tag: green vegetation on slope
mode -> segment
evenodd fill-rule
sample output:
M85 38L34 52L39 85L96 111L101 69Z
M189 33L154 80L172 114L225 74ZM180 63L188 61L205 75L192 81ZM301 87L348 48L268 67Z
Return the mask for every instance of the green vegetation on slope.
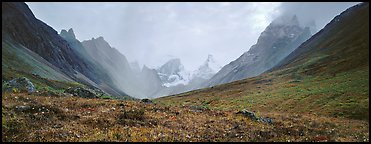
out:
M234 110L239 110L246 108L264 113L271 112L278 112L319 115L333 117L338 117L362 120L369 120L369 32L369 16L368 3L364 3L349 9L333 19L326 27L305 42L287 57L277 66L271 70L259 76L242 80L209 88L161 98L154 100L167 105L191 105L204 106L215 109Z
M268 74L253 78L216 87L183 94L155 99L155 101L168 105L189 106L206 106L211 109L232 110L237 111L245 108L258 111L261 113L268 112L285 112L303 114L319 114L325 116L338 117L342 117L354 119L369 120L369 88L368 69L340 73L335 76L330 75L318 76L300 76L300 74L290 75L278 77L273 74ZM271 82L263 82L267 80L271 80ZM260 80L264 83L259 83Z

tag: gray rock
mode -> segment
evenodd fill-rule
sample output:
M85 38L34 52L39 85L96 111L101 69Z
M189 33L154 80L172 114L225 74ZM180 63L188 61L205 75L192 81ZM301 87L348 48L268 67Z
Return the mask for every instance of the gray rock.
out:
M204 106L191 106L189 107L190 111L195 112L202 112L206 110L210 110L206 107Z
M20 78L16 78L7 82L3 85L3 90L7 92L11 92L14 89L16 89L20 91L27 91L28 93L32 93L36 91L35 87L31 81L27 78L26 77L22 77Z
M29 106L16 106L16 110L19 111L26 111L32 108Z
M259 121L270 124L274 123L273 122L273 120L271 118L265 117L267 118L259 118Z
M273 123L273 119L267 117L263 118L261 117L257 117L254 112L249 111L245 109L244 109L240 111L235 114L241 114L253 120L266 123L271 124Z
M241 114L247 117L248 117L253 120L258 120L258 118L256 117L254 112L251 112L245 109L244 109L240 111L235 114Z
M149 99L142 99L141 102L146 103L154 103Z
M75 96L81 97L84 98L99 98L100 94L99 95L96 91L86 88L79 87L76 87L72 88L67 88L69 89L65 90L65 93L69 93L74 95Z

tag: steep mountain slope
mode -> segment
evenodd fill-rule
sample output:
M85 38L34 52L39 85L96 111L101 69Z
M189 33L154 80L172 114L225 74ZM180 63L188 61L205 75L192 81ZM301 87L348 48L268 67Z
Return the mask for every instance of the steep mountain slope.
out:
M318 75L324 73L329 73L334 74L346 71L361 69L369 66L369 27L368 2L363 4L357 5L349 10L345 11L336 17L320 31L299 47L284 59L270 71L281 69L292 71L304 70L306 74L313 75Z
M139 73L139 77L136 79L138 79L140 83L140 90L146 92L146 98L154 98L157 92L165 88L162 84L162 82L156 70L155 69L151 69L144 65L141 72Z
M132 87L136 87L130 82L134 81L133 77L131 77L132 73L130 66L125 56L120 53L117 49L113 48L105 41L103 37L98 37L97 39L93 38L90 40L86 40L82 42L81 43L85 52L87 56L91 58L93 62L102 67L112 79L113 84L119 89L130 95L135 97L137 95Z
M273 112L291 114L307 114L315 116L319 115L328 117L364 120L369 121L369 14L369 3L362 3L348 9L336 17L319 32L304 43L287 57L277 66L269 71L258 76L201 90L193 91L181 94L157 99L158 102L170 105L180 105L185 106L198 105L214 109L235 110L246 108L264 113L269 113Z
M152 96L154 92L161 88L161 82L158 76L154 73L155 71L145 67L141 71L137 71L141 69L136 68L132 69L126 57L122 54L116 49L111 47L104 39L102 36L97 38L93 38L90 40L86 40L82 42L82 44L88 56L92 58L94 62L101 66L105 70L112 80L114 85L118 87L118 88L131 96L138 98L147 98Z
M15 73L28 73L36 75L53 80L68 81L72 82L73 80L61 72L58 68L54 66L44 59L32 51L4 37L3 36L2 45L2 79L7 81L11 80L11 77L15 77Z
M225 66L203 86L212 86L246 78L256 76L271 68L277 64L281 60L289 54L303 42L311 36L309 27L303 28L300 26L296 16L295 15L291 17L286 16L278 18L271 23L261 34L256 44L252 46L248 52L246 52L237 59Z
M74 52L80 56L86 64L86 68L87 66L91 71L90 70L91 75L93 75L90 79L94 81L97 85L95 86L110 94L117 97L117 96L126 95L123 91L118 88L117 87L113 82L112 77L108 76L108 71L99 63L93 60L95 59L89 55L80 41L76 39L75 35L72 28L68 30L68 32L65 30L61 30L60 36L64 38L68 43Z
M32 13L26 4L22 3L2 3L2 32L3 36L8 37L14 41L24 46L32 51L36 53L55 66L59 68L70 77L74 77L77 71L83 73L90 70L86 70L86 65L82 59L74 53L68 43L59 36L55 30L36 18Z
M52 28L41 21L35 18L31 11L25 3L2 3L2 27L3 45L7 43L8 45L20 48L22 47L34 52L19 53L19 57L25 57L31 59L29 55L35 60L26 60L25 64L29 64L30 69L38 69L42 68L45 72L47 68L48 74L41 74L39 75L45 78L53 78L53 74L59 81L67 78L62 78L60 73L69 79L92 87L98 87L103 88L112 95L118 97L122 97L127 94L121 92L117 92L117 90L113 90L109 85L103 84L100 78L106 78L102 72L97 70L94 65L85 58L86 57L80 53L83 53L78 41L71 41L75 38L74 34L70 40L71 44L63 38ZM16 67L21 71L28 73L26 67ZM71 29L70 34L73 33ZM55 71L51 71L52 68Z
M136 61L132 62L131 61L130 66L131 68L134 73L140 73L141 71L141 69L138 62Z

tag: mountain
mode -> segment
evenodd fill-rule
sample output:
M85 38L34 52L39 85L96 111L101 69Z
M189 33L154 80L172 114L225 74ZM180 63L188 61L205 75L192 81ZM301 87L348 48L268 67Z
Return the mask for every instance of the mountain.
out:
M84 47L87 54L92 58L94 62L100 65L107 73L112 79L114 85L119 89L123 91L129 95L138 98L147 98L152 96L154 92L161 88L162 83L155 70L147 68L145 65L140 72L140 69L138 63L130 64L125 56L119 52L116 48L111 47L107 41L106 42L102 36L97 38L93 38L90 40L86 40L82 42L83 47Z
M56 67L40 56L34 52L19 44L15 42L10 39L3 37L2 44L2 80L8 81L13 79L14 75L19 74L37 75L47 79L54 80L70 82L75 82L70 77L66 75L57 67Z
M86 53L94 62L102 67L107 73L112 80L112 82L117 88L131 96L136 97L138 96L134 88L138 85L132 83L136 78L132 77L133 73L126 57L122 54L116 49L111 47L107 41L106 42L102 36L97 38L93 38L90 40L86 40L81 43Z
M185 90L183 91L189 91L202 88L202 85L206 82L212 77L222 68L217 62L212 55L208 55L208 56L205 62L201 65L200 65L198 69L192 72L192 77L191 75L190 81L186 86Z
M312 75L316 75L326 73L336 74L345 71L351 71L360 68L362 69L369 66L369 16L368 18L369 7L369 3L361 3L343 12L337 16L321 30L295 50L269 71L284 69L291 71L305 69L305 73Z
M130 66L133 71L133 72L138 73L142 72L141 71L141 69L138 62L136 61L132 62L130 62Z
M298 115L312 117L326 117L331 118L331 123L336 123L340 125L349 125L336 120L345 119L361 120L368 123L369 119L369 3L365 2L356 5L343 12L332 20L321 30L310 38L272 68L260 75L208 88L188 92L172 96L162 97L156 100L157 102L186 107L193 105L200 105L213 109L221 109L235 111L243 109L255 110L261 114L286 116L290 117Z
M258 39L256 44L252 46L249 50L243 54L237 59L233 61L225 66L207 82L204 86L212 86L216 85L230 82L259 75L260 74L276 65L277 63L297 48L300 44L306 40L311 36L309 27L303 28L299 25L299 22L295 15L293 16L286 16L280 17L273 21L261 34Z
M12 39L16 43L20 44L39 55L46 60L55 66L59 68L70 77L77 80L76 72L84 73L88 71L86 65L77 54L75 54L71 48L65 40L61 38L55 30L41 21L35 18L31 11L26 4L22 3L2 3L2 18L3 22L2 35L8 39Z
M127 94L112 86L110 77L107 76L103 70L95 65L86 55L83 47L80 42L76 38L71 28L68 32L63 30L60 35L52 28L41 21L35 18L31 11L25 3L3 3L2 8L2 16L3 24L2 32L3 40L2 38L3 47L2 52L6 52L6 55L2 55L5 62L2 63L4 70L2 71L4 74L2 79L9 80L8 76L13 74L8 73L8 71L16 70L18 73L13 75L33 77L31 79L38 82L41 85L50 84L50 80L56 80L60 83L67 82L63 85L73 82L76 82L84 84L92 88L98 88L109 94L118 98L126 97ZM57 88L61 88L60 86L54 85L48 85ZM12 55L14 57L8 57Z
M141 91L147 92L145 94L146 98L154 98L157 92L164 88L162 85L162 82L155 69L151 69L144 65L140 74L140 79L137 79L140 81Z
M104 68L104 66L100 63L94 60L94 59L88 52L80 41L76 39L74 32L72 28L71 27L68 31L64 30L65 29L61 30L60 35L62 37L68 42L74 52L80 56L87 64L86 66L91 70L90 72L91 78L97 85L95 86L110 94L114 96L126 95L123 91L118 88L113 82L112 78L109 74L108 76L109 71L108 70Z
M193 72L191 80L192 79L196 78L209 79L214 75L222 68L214 59L212 55L208 55L208 57L206 61L196 70Z
M159 87L158 91L152 96L153 98L170 95L176 94L197 89L201 88L202 84L212 77L215 73L221 69L221 67L215 60L212 55L208 55L208 56L204 63L197 69L191 73L185 70L183 65L181 64L180 59L172 59L157 69L157 72L160 77L161 81L165 87L161 88Z
M170 60L156 70L164 86L168 87L175 86L181 84L186 85L189 81L190 76L189 72L184 69L184 67L181 63L180 59L176 58Z

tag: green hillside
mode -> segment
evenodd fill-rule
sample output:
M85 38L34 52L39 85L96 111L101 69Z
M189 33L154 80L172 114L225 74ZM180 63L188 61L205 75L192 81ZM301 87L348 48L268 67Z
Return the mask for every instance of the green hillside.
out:
M285 112L303 114L310 114L364 120L369 120L369 32L369 16L368 3L351 8L343 13L342 15L338 16L321 31L308 40L286 58L276 67L272 70L268 72L256 77L221 85L205 89L157 99L156 101L169 105L196 105L203 106L214 109L235 110L239 110L245 108L258 111L261 113L274 112Z

